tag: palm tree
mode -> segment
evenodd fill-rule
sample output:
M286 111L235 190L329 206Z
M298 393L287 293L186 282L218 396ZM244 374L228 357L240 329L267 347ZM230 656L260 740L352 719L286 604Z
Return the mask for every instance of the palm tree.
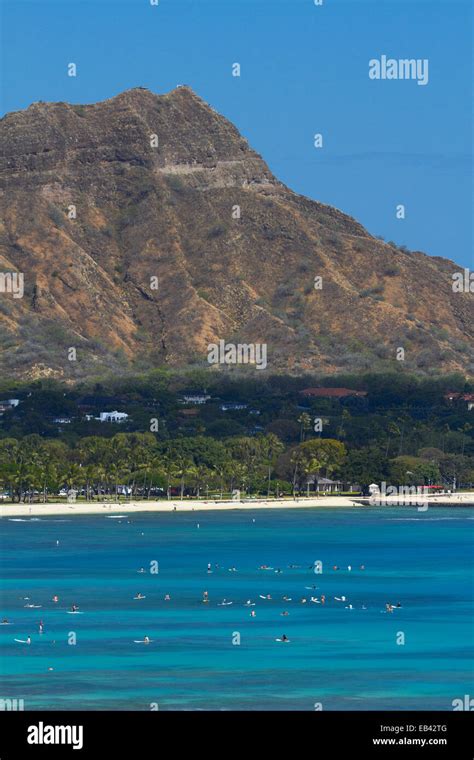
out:
M300 442L303 442L305 439L305 432L311 428L311 417L307 412L303 412L297 420L300 425Z

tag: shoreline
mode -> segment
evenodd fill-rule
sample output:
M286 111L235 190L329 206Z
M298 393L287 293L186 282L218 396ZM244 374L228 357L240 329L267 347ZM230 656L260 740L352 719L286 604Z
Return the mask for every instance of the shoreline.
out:
M332 508L381 508L393 506L413 506L425 511L416 501L399 497L392 498L387 497L383 504L371 504L367 496L364 502L363 497L330 497L287 499L283 500L261 499L234 501L227 500L217 501L180 500L118 503L112 502L77 502L73 504L65 502L45 504L0 504L0 518L18 517L22 518L48 516L121 514L128 515L137 513L160 512L185 512L269 509ZM461 494L433 496L427 498L428 505L445 505L474 507L474 493L463 493Z

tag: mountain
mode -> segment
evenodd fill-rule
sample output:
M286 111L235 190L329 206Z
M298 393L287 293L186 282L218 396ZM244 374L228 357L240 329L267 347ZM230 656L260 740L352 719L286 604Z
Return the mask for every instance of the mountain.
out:
M24 274L24 296L15 298L11 292L0 292L0 372L26 378L49 375L68 378L163 365L207 365L207 346L220 341L267 344L268 370L295 373L386 368L395 363L397 348L404 348L405 358L394 366L428 372L473 369L474 294L453 292L452 274L462 269L451 261L401 249L371 236L357 221L334 208L296 194L279 181L233 125L183 85L163 96L138 87L98 104L35 103L24 111L7 114L0 122L0 271Z

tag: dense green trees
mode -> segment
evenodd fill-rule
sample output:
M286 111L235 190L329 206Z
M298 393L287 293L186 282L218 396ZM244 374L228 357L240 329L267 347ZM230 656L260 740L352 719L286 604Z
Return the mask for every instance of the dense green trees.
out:
M286 492L306 490L309 477L321 475L364 487L373 482L412 485L439 483L446 485L474 483L474 413L464 404L445 401L446 390L471 392L473 388L462 376L422 378L405 375L347 375L328 378L271 376L257 379L249 373L216 373L198 369L187 372L157 370L134 377L119 377L70 387L49 379L14 385L0 379L0 398L20 398L20 405L0 416L0 488L19 500L34 498L39 501L67 486L87 495L108 494L114 497L119 486L127 486L133 497L154 497L160 489L174 495L227 494L236 488L252 494L273 494L284 485ZM367 390L367 396L341 400L302 396L300 390L321 384ZM128 421L120 426L85 420L85 415L97 416L100 411L116 409L129 413ZM205 389L212 398L206 405L184 412L180 394ZM222 411L221 401L245 402L245 410ZM69 424L58 423L57 417L71 419ZM159 420L158 430L149 423Z

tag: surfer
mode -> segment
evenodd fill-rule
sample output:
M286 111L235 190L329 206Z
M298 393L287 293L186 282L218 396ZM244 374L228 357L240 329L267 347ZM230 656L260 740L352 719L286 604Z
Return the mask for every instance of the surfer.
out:
M144 642L145 644L149 644L150 642L150 640L148 636L145 636L144 638Z
M134 597L134 599L139 600L143 599L146 597L140 593L136 593L138 594Z
M168 594L166 594L164 598L165 601L170 601L171 599L170 595Z
M31 643L31 638L32 637L28 636L26 642L29 646Z
M44 627L42 619L39 623L39 633L42 634L44 630Z
M56 595L54 595L52 599L53 602L55 603L59 602L59 597Z
M288 638L284 633L281 638L282 643L283 642L288 642L289 640Z
M203 594L203 600L202 598L203 603L205 603L209 602L209 596L207 591L204 591Z
M71 612L75 613L76 612L78 611L78 606L75 604L73 604L71 608Z
M281 614L280 612L281 616L288 616L289 614L289 612L287 611L283 611Z
M320 600L322 604L325 604L325 599L326 599L325 595L321 595L321 596Z
M207 568L207 572L210 573L212 572L211 565L212 564L208 563Z
M256 617L256 613L253 609L250 614L251 617Z
M145 573L145 569L143 568L144 567L140 568L137 572L141 574Z

